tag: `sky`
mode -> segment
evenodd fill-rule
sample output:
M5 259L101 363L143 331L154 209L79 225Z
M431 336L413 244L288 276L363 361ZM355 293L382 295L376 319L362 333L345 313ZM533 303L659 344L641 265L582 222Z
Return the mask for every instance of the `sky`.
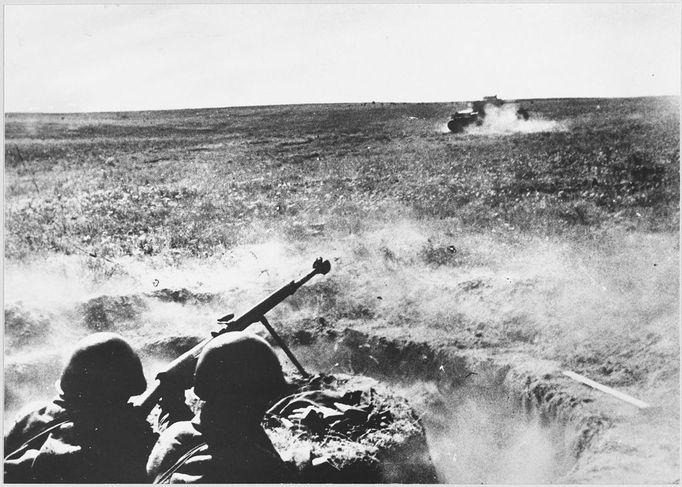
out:
M4 107L6 112L75 112L190 108L280 104L358 102L439 102L469 100L495 94L505 99L563 97L617 97L680 94L681 8L678 2L665 4L333 4L85 5L5 5L4 15Z

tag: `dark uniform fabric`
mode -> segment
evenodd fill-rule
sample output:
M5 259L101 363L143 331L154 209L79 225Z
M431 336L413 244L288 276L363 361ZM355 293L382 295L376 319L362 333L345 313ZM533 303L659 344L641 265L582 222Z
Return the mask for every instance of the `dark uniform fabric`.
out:
M291 482L295 480L294 473L282 460L261 426L250 427L234 424L212 425L208 427L202 426L200 416L190 422L186 421L175 423L162 433L149 458L147 465L148 480L158 482L188 451L203 443L207 445L185 460L166 481L170 483L274 483Z
M69 406L60 398L51 403L20 418L5 437L5 455L9 455L20 447L28 440L61 420L68 420L48 434L43 435L24 451L4 459L4 482L11 483L137 483L146 481L145 464L156 438L149 424L130 405L77 409Z

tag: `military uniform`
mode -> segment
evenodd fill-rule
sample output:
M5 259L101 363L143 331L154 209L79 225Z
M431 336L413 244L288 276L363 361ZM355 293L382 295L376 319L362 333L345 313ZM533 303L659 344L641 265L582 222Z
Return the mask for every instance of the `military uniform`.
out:
M39 438L30 446L4 460L5 483L138 483L146 481L145 464L156 438L149 424L129 406L107 410L72 410L61 400L57 400L20 418L9 432L5 440L5 453L11 453L21 447L23 443L51 426L56 426L53 430Z
M63 372L58 385L60 396L51 403L23 415L13 426L5 438L4 481L14 483L55 483L59 482L78 483L138 483L146 480L145 464L156 437L145 417L127 403L129 397L143 393L146 386L140 359L123 338L113 333L96 333L80 341Z
M202 427L201 420L199 416L192 421L185 421L176 423L163 432L151 454L146 467L150 481L169 483L275 483L292 482L295 478L293 470L285 465L262 428L251 428L247 431L237 425L218 427L219 435L212 434L213 427L209 429Z
M204 403L200 412L193 420L176 423L163 432L154 448L147 464L147 471L150 481L177 483L278 483L295 481L294 472L285 465L261 426L267 404L283 392L285 384L281 366L272 348L260 337L241 332L229 332L214 339L204 348L197 361L194 376L194 392Z

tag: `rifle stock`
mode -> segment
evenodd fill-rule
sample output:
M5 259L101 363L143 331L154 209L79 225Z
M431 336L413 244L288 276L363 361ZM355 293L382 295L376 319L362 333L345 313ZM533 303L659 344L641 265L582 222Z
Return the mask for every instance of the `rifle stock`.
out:
M167 390L187 389L192 387L193 374L197 359L204 347L216 337L224 333L234 331L242 331L252 324L259 322L263 323L273 336L280 346L291 359L303 375L307 375L284 342L269 325L264 315L278 305L289 296L293 294L304 284L317 274L327 274L331 268L330 261L319 258L313 263L313 270L298 281L293 281L278 290L236 319L232 320L234 315L230 314L218 319L218 324L224 327L216 332L212 332L212 337L204 340L171 362L157 375L153 385L135 401L135 405L145 414L149 414Z

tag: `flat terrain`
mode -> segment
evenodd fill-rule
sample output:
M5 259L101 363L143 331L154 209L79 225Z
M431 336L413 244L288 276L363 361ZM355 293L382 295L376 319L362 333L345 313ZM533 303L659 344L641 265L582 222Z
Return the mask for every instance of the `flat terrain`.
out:
M313 282L272 313L272 321L289 336L348 328L388 339L413 341L493 358L517 356L519 365L530 359L554 363L557 370L573 370L657 406L647 414L588 390L612 424L566 481L669 483L679 479L679 98L522 100L532 119L521 123L502 114L462 135L448 134L444 124L462 104L376 104L255 107L153 112L81 114L9 114L5 116L5 412L13 413L27 399L48 397L69 343L93 329L119 330L142 348L167 336L203 336L215 326L215 319L229 311L242 312L274 289L305 273L318 254L332 260L332 273Z

